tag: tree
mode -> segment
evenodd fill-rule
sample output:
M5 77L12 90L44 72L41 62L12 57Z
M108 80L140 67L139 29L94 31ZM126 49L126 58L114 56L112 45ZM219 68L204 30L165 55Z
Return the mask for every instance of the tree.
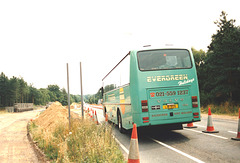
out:
M60 101L62 104L63 105L68 105L68 96L67 92L65 88L63 88L62 91L62 97ZM70 99L70 104L71 102L71 97Z
M58 101L62 103L64 105L68 105L67 100L68 96L66 91L64 88L60 90L59 86L57 85L48 85L48 88L42 88L38 89L34 87L33 86L32 84L28 85L28 83L24 81L23 77L17 78L13 76L10 80L3 72L0 75L0 107L11 106L15 103L33 103L36 105L44 105L51 101ZM77 102L81 101L81 96L79 95L70 95L70 103Z
M191 49L194 57L196 68L198 72L201 67L205 62L206 56L206 52L201 49L199 51L192 47Z
M39 96L40 92L38 90L31 85L29 87L29 98L28 102L36 104L35 103L35 101L37 97L41 97Z
M19 79L18 78L19 86L19 90L20 98L20 102L23 103L27 101L27 99L26 101L28 93L29 89L28 91L27 81L26 83L22 77Z
M60 103L59 99L60 100L61 93L60 88L58 85L48 85L48 88L46 88L50 91L49 96L50 94L50 100L53 101L59 101Z
M211 98L209 98L209 92L204 89L206 85L207 81L206 82L207 76L207 71L205 61L207 56L205 51L201 50L199 50L199 51L193 48L192 49L192 50L194 58L197 71L198 77L199 89L200 91L201 105L208 105L206 104L210 103Z
M209 48L206 60L207 72L207 85L204 89L211 92L213 98L219 102L230 100L230 101L235 100L235 101L239 99L240 87L240 28L235 26L235 20L231 19L227 21L227 15L223 10L220 16L220 20L214 23L220 28L217 30L217 33L212 35L212 41L208 48Z
M50 91L49 90L44 88L40 88L39 90L40 96L39 94L40 98L35 99L37 100L36 103L39 104L45 105L52 100L50 100L50 94L49 96Z
M8 83L9 81L7 76L2 72L0 76L0 106L7 106L7 102L8 103L7 101L8 97L7 99L8 92L7 87L8 89Z
M19 93L19 88L20 86L17 78L13 76L9 81L8 91L9 93L9 106L13 106L13 104L18 102L17 99L18 101Z

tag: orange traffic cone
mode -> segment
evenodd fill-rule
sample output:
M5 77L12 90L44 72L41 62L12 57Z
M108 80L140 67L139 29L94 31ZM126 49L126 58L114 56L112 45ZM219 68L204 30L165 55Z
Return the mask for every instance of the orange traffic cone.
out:
M92 110L90 108L89 116L90 114L90 116L91 121L93 116L92 115Z
M106 113L105 120L105 125L109 124L108 123L108 115Z
M139 152L138 141L137 132L137 128L135 123L133 126L131 138L129 153L128 158L128 163L140 163Z
M214 128L212 121L211 111L210 106L208 112L208 116L207 129L204 131L201 132L208 133L217 133L220 131L215 131Z
M230 139L235 140L240 141L240 107L239 109L239 116L238 129L237 137L233 138Z
M92 112L91 117L94 122L94 110L92 110Z
M189 123L188 122L187 126L183 127L186 128L197 128L197 126L195 126L194 127L193 122Z
M96 111L95 109L95 114L94 119L96 124L98 125L98 121Z

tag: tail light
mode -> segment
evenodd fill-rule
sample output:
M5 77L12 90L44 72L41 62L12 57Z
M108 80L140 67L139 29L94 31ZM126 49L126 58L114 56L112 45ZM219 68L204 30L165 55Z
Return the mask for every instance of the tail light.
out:
M142 120L143 118L143 123L148 123L149 121L149 117L143 117Z
M198 107L198 100L197 96L192 96L192 107L194 108Z
M146 100L142 100L141 102L142 108L142 112L148 112L148 101Z
M195 113L193 113L194 118L199 118L199 113L197 112Z

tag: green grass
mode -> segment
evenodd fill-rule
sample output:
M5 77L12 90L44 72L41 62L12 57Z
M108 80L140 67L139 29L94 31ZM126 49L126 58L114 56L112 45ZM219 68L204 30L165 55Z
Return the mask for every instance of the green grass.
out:
M64 124L60 122L56 127L54 132L50 132L43 129L39 126L36 126L33 121L30 125L30 132L32 133L34 141L38 141L38 146L42 149L48 158L54 162L120 162L126 162L118 145L112 136L112 127L104 125L95 125L92 121L86 120L74 120L71 124L71 133L68 129L68 124Z

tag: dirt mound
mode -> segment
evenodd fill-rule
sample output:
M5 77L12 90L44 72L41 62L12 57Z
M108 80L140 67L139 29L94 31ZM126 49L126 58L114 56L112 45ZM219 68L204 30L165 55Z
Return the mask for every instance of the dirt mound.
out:
M57 102L55 102L49 106L42 114L40 114L38 118L34 120L36 124L36 125L40 126L45 130L51 131L55 129L56 124L63 123L65 124L69 123L68 116L68 110L64 107L63 107L61 103ZM76 119L74 118L79 118L77 114L71 113L71 118Z

